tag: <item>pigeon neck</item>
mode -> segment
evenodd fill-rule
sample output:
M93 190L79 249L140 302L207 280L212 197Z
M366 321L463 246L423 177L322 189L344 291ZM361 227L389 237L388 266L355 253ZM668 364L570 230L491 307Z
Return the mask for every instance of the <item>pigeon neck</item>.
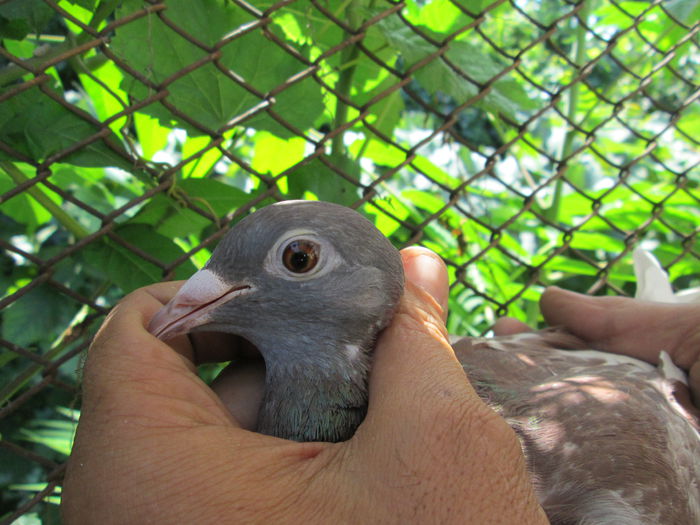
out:
M355 345L345 345L341 348L327 348L314 354L311 359L286 359L282 361L266 357L266 379L265 392L259 414L257 430L261 433L298 441L324 441L335 442L349 439L365 417L367 405L367 379L369 367L369 356L367 351Z

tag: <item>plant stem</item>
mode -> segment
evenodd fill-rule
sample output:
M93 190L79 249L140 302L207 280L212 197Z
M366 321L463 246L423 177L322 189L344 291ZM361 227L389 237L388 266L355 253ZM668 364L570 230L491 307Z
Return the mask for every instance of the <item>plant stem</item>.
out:
M575 128L571 125L578 113L578 106L580 91L580 83L576 82L569 90L567 95L566 120L565 126L567 127L560 154L560 159L566 159L571 153L576 132ZM550 220L555 222L558 220L563 192L563 181L568 170L568 165L562 172L560 178L556 181L552 203L546 211L545 215ZM576 66L580 68L586 57L586 29L583 23L579 23L576 29L575 51L574 62ZM579 16L579 20L588 21L592 0L583 0L583 4Z
M338 82L336 86L336 91L344 98L349 98L351 90L353 77L358 63L359 49L356 44L352 44L344 49L341 56L341 70ZM336 100L336 106L334 124L334 130L344 125L347 121L348 107L339 96ZM360 19L357 10L357 2L354 0L349 3L347 9L347 13L350 26L354 29L359 26ZM343 138L344 134L341 132L334 136L331 143L331 151L333 155L340 155L344 154L345 150ZM344 67L347 63L350 66ZM352 36L346 33L346 36Z
M89 235L88 231L72 217L65 212L61 207L51 200L48 196L37 184L29 187L24 191L30 195L34 200L54 217L58 222L78 239L81 239ZM17 185L24 183L30 180L25 174L11 162L7 161L0 161L0 168L4 170Z

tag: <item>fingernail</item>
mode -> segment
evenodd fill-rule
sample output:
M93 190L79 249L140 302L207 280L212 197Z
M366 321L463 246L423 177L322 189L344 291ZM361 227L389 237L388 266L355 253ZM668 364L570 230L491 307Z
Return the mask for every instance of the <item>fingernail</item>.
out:
M443 312L447 312L449 291L447 271L444 263L438 255L427 249L420 247L411 247L402 251L402 256L404 260L405 279L422 288L430 294L442 308Z

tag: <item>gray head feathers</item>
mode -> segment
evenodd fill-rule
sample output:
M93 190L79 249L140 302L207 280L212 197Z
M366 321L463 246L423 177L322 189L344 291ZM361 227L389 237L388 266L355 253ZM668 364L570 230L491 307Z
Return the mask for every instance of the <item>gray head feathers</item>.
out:
M349 437L362 420L366 409L367 381L371 350L378 331L388 323L403 292L403 269L399 253L372 223L351 209L329 203L309 201L286 201L262 209L240 221L218 245L206 266L191 278L167 306L155 316L149 328L158 337L166 339L183 332L200 330L229 332L245 337L260 350L266 364L266 389L259 417L259 431L290 439L335 441Z

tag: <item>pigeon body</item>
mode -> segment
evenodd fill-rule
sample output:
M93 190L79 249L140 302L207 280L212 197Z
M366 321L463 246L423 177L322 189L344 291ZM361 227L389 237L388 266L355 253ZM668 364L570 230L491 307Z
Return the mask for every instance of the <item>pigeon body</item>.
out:
M244 337L258 348L265 362L265 390L258 417L258 432L300 441L340 441L350 438L365 416L367 403L367 382L373 345L379 331L389 322L403 291L403 269L398 252L370 222L350 209L322 202L289 201L265 207L237 224L221 242L208 262L152 320L149 329L161 339L196 330L229 332ZM690 524L700 522L700 436L691 414L674 398L674 389L682 387L682 375L665 356L659 369L636 359L588 350L578 339L555 329L513 336L483 339L462 338L452 344L478 394L509 423L519 437L538 496L551 522L560 525L615 524Z
M552 524L575 524L646 525L699 523L700 517L700 439L693 418L674 397L674 389L686 387L675 378L676 369L664 353L662 370L633 358L589 350L574 337L555 329L500 338L463 340L452 345L478 394L509 423L520 439L539 500Z

